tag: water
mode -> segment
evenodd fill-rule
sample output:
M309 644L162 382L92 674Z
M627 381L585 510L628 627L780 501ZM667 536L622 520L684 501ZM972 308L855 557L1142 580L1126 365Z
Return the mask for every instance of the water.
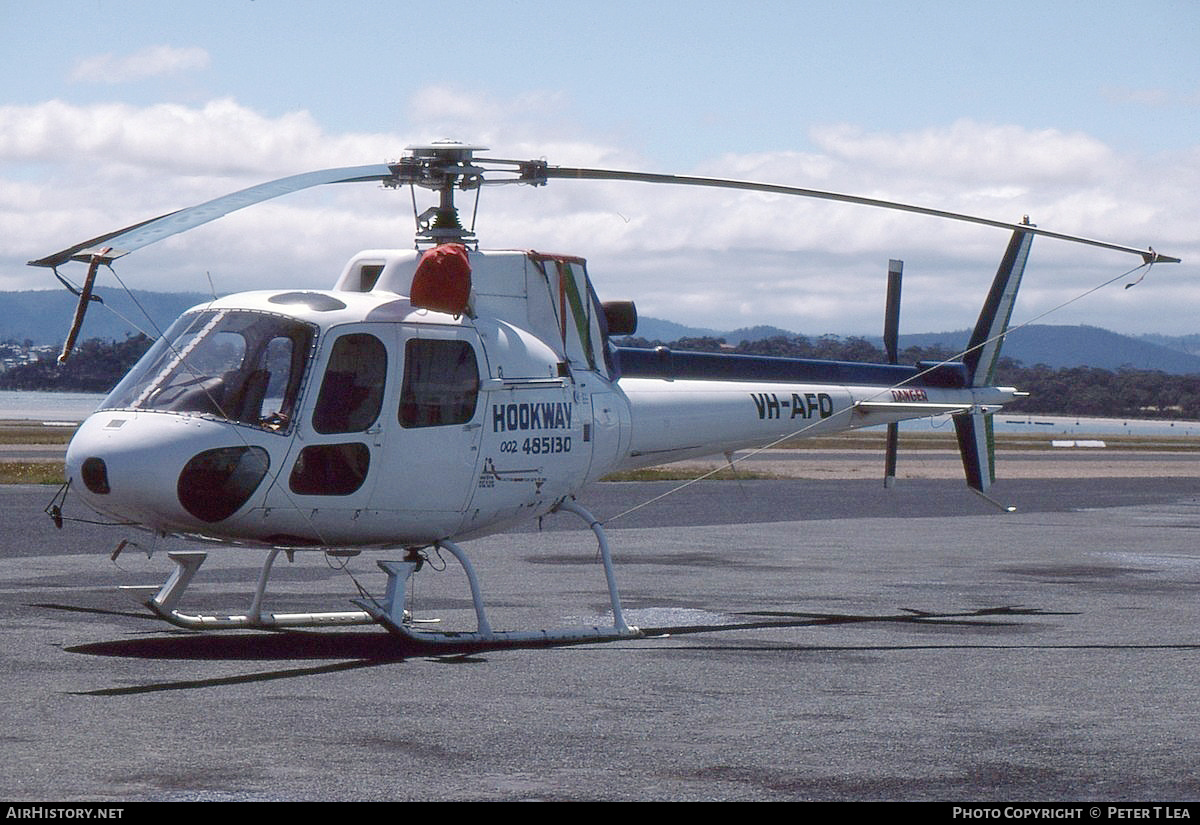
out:
M25 420L59 422L81 422L96 409L104 398L105 394L85 393L70 393L0 390L0 420Z
M1055 416L1035 414L1007 414L1002 411L993 415L994 431L998 434L1018 434L1091 436L1151 436L1160 438L1169 437L1200 437L1200 421L1189 420L1169 421L1142 419L1093 418L1074 416ZM948 415L930 419L923 419L901 423L901 429L910 432L953 432L953 423Z
M1169 421L1138 419L1114 419L1031 415L1033 416L1006 415L1002 412L994 416L995 428L997 432L1029 434L1110 435L1148 436L1163 437L1200 437L1200 421Z

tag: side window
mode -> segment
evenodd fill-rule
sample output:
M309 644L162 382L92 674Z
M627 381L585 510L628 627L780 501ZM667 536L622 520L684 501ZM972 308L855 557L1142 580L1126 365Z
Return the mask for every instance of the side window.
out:
M359 290L363 292L369 292L373 290L378 280L384 269L385 264L363 264L359 270Z
M466 423L474 417L479 389L479 371L474 350L468 342L456 341L411 339L406 343L403 385L399 413L400 424L407 428L438 426Z
M289 482L290 489L297 494L312 495L348 495L358 491L365 479L369 468L370 454L368 447L360 443L326 444L307 446L301 451L290 475Z
M366 431L376 420L381 410L387 366L386 348L378 338L368 333L346 334L335 341L326 369L312 420L314 431L324 434Z

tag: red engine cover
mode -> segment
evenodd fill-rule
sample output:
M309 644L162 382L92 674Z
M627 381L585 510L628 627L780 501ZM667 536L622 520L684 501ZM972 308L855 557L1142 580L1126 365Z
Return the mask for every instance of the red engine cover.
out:
M466 248L460 244L443 244L426 251L422 256L414 274L410 294L410 301L413 306L455 315L463 315L467 310L471 286L471 269Z

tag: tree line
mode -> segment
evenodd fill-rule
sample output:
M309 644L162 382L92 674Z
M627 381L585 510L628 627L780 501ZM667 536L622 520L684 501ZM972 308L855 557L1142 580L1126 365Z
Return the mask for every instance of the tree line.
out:
M153 342L144 335L139 334L117 341L90 338L76 346L65 364L58 363L56 355L48 352L41 352L35 362L18 365L0 373L0 390L19 390L106 393L112 389L146 351Z

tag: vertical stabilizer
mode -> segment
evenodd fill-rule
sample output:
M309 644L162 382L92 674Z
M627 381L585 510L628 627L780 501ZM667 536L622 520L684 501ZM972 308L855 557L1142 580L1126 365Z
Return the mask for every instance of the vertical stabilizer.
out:
M972 387L990 386L994 379L995 370L1031 246L1033 234L1018 229L1013 233L986 300L969 343L967 352L963 359L968 368L969 382Z
M968 382L971 387L992 386L1003 342L1009 323L1033 238L1033 233L1018 229L1013 233L985 302L963 359L968 371ZM994 435L991 413L967 412L953 416L957 438L968 486L982 494L990 488L995 479L994 454Z
M958 443L962 457L968 486L980 493L986 492L995 480L994 453L994 438L991 414L977 413L964 413L953 416Z

